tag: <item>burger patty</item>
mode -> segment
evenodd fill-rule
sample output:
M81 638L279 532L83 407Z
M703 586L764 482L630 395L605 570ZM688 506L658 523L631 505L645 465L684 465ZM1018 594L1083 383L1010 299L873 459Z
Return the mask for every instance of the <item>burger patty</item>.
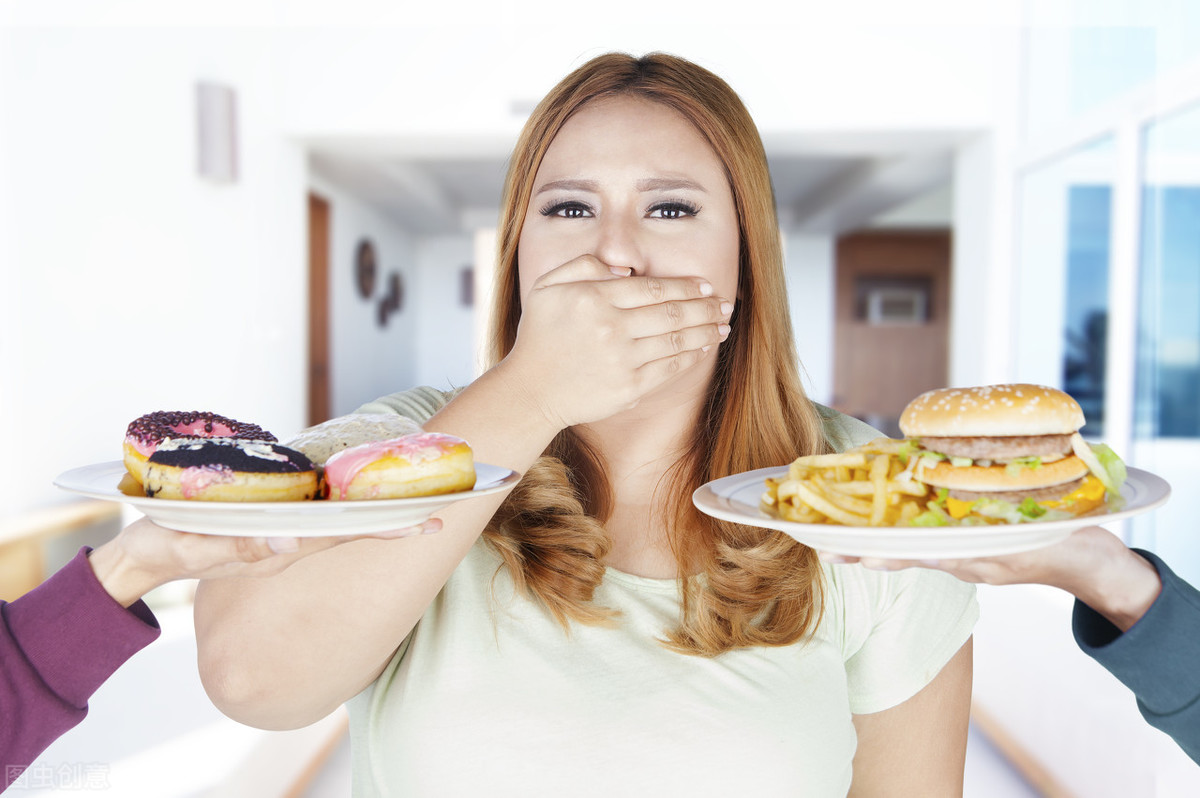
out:
M1076 490L1083 485L1085 478L1080 478L1070 482L1042 488L1019 491L982 491L950 490L948 495L953 498L964 501L970 501L981 498L990 498L1017 503L1027 498L1031 498L1036 501L1053 500L1061 498Z
M1072 453L1071 434L1057 435L985 437L944 437L924 436L919 439L922 448L951 457L965 457L974 460L1009 460L1017 458Z

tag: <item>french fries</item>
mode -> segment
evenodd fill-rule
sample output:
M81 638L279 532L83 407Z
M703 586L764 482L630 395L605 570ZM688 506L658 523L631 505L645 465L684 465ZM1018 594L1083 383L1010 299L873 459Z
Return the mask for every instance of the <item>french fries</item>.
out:
M803 456L791 463L787 477L766 480L767 489L762 498L764 508L785 520L803 523L830 523L854 526L890 526L905 525L928 508L929 487L913 479L913 460L906 456L911 449L904 440L881 438L842 453Z

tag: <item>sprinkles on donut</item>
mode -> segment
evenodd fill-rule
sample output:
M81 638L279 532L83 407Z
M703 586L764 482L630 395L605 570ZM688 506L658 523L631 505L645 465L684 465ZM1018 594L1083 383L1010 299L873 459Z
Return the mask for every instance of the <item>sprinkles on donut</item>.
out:
M128 425L123 446L123 461L130 475L141 485L145 485L147 460L163 441L178 438L236 438L276 442L276 437L257 425L238 421L206 411L158 411L138 417Z

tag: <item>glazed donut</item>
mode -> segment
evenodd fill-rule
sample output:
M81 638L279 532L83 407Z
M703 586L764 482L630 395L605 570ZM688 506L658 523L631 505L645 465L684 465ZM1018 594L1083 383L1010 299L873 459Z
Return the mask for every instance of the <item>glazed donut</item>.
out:
M342 450L373 441L387 440L422 431L420 425L414 420L395 414L352 414L329 420L304 430L284 442L284 445L302 452L319 466L324 465L332 455Z
M325 464L325 481L329 500L391 499L441 494L471 489L476 484L473 454L468 444L460 438L445 434L420 432L389 440L367 443L334 454Z
M317 473L312 463L304 454L270 441L229 438L175 438L162 441L147 461L145 491L147 496L168 499L239 502L278 501L299 501L315 498L318 485Z
M210 412L196 411L159 411L141 416L128 425L123 446L124 463L129 473L140 485L145 485L146 461L164 440L182 437L206 438L213 437L233 437L276 442L275 436L256 425L237 421Z

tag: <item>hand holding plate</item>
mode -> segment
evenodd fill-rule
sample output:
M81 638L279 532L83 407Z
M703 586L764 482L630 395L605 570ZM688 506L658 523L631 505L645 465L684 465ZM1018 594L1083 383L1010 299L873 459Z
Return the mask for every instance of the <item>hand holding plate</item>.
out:
M1070 593L1101 614L1123 631L1131 627L1147 610L1161 591L1161 581L1152 564L1126 547L1118 537L1102 527L1090 526L1077 530L1058 543L1033 550L999 556L958 559L929 559L913 560L872 557L857 557L821 552L821 560L832 564L858 563L864 567L879 570L897 570L912 567L925 567L942 571L964 581L991 585L1042 584L1058 588Z
M276 575L304 557L350 541L367 538L390 539L437 532L442 528L440 519L432 518L419 525L374 534L319 537L238 537L196 534L168 529L143 518L123 529L117 537L93 551L88 559L102 586L123 606L129 606L155 587L181 579L209 579L233 577L262 577Z

